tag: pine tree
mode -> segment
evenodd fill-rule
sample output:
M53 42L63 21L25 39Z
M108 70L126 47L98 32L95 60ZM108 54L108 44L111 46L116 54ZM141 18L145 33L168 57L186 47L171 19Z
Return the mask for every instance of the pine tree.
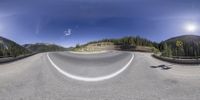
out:
M168 46L166 42L165 44L164 42L163 49L161 56L170 57L172 57L172 53L171 46Z

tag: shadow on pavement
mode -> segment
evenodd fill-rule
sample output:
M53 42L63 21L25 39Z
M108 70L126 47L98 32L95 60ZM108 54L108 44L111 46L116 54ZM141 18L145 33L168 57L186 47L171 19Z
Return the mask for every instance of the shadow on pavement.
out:
M173 68L168 66L174 66L172 65L166 65L162 64L164 65L151 66L149 67L154 68L161 68L163 70L167 70Z

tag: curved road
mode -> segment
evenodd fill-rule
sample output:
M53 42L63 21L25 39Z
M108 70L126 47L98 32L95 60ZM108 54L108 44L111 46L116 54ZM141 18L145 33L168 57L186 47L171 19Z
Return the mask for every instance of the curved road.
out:
M124 52L115 51L99 54L91 54L87 55L81 54L75 54L67 52L41 53L28 58L17 61L10 63L0 65L0 100L200 100L200 76L197 75L188 77L186 76L182 76L172 73L179 67L174 67L179 65L175 65L157 60L157 59L152 58L150 53L128 52ZM106 79L101 80L97 81L86 81L75 79L66 75L65 75L55 68L55 65L64 72L68 73L68 74L84 78L88 78L93 79L106 76L113 75L113 76ZM162 64L169 65L173 68L168 70L163 70L159 68L153 68L150 66L157 66ZM114 75L117 71L119 73ZM196 66L197 68L200 66Z

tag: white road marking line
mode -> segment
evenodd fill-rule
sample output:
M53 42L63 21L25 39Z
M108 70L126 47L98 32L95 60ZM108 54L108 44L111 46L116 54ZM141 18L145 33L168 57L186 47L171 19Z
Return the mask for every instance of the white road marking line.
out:
M69 73L65 71L64 71L57 66L51 59L49 56L49 53L47 53L48 61L49 59L50 63L54 66L55 69L56 67L56 70L67 77L71 78L72 79L81 81L90 82L94 82L101 81L105 80L110 79L118 75L124 71L124 70L128 68L134 58L134 54L132 53L131 52L132 56L131 58L126 65L122 68L114 73L108 75L97 77L87 77L77 76Z
M99 54L108 53L110 51L105 51L93 52L79 52L69 51L69 53L76 54L81 54L85 55L92 54Z

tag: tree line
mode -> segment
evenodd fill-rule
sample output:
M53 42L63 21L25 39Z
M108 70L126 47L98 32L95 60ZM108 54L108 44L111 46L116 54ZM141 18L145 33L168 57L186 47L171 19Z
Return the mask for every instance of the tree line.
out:
M107 42L111 42L115 44L116 45L120 45L121 47L121 49L126 49L135 48L137 46L146 46L154 48L156 50L152 50L156 52L156 53L160 52L162 56L171 57L199 57L200 55L200 42L193 41L191 42L186 42L181 40L171 41L166 41L158 43L157 42L153 42L147 39L139 37L139 36L134 37L132 36L128 36L130 37L125 37L117 39L105 39L97 41L90 42L84 45L78 45L75 47L79 48L86 45L94 43Z
M128 49L135 48L137 46L144 46L151 47L155 49L158 48L159 44L158 46L158 43L150 41L150 40L143 38L139 36L133 37L135 36L127 36L129 37L125 37L117 39L104 39L97 41L93 41L86 44L82 45L77 44L76 47L76 48L80 48L85 46L89 44L104 42L111 42L115 44L113 45L119 45L122 50L124 49Z
M196 42L194 41L190 42L186 42L179 40L175 40L177 41L167 42L162 42L159 44L159 48L162 52L162 56L171 57L199 57L200 55L200 42Z

